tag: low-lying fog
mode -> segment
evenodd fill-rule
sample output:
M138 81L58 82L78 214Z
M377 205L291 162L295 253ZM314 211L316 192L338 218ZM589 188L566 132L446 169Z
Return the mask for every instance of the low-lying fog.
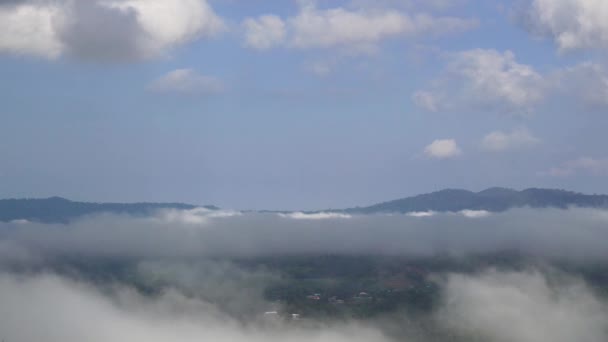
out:
M408 256L421 258L439 255L458 257L509 250L540 260L576 263L608 263L608 211L586 209L546 210L519 209L497 214L469 212L447 214L419 213L403 215L354 216L330 214L258 214L196 209L189 211L163 211L152 217L136 217L103 215L84 218L66 225L48 225L23 221L0 224L0 338L7 342L156 341L418 341L425 342L446 340L446 336L456 341L608 341L608 302L605 297L576 275L535 263L518 270L507 270L490 267L475 272L430 274L441 290L440 306L422 320L400 313L367 321L354 320L293 323L267 320L262 313L270 305L262 296L265 285L282 276L269 269L240 267L229 259L249 257L326 254ZM137 264L137 277L165 284L163 293L145 294L118 278L97 280L71 272L58 272L55 264L67 259L82 262L89 260L110 260ZM420 331L421 324L446 333L440 337Z

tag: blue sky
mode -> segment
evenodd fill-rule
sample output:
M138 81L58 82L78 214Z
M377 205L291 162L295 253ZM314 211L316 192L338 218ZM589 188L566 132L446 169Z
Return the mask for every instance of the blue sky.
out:
M0 2L0 88L2 101L0 135L0 197L42 197L58 195L78 200L101 201L180 201L243 209L307 209L363 205L448 187L478 190L491 186L524 187L554 187L594 193L608 193L608 156L605 133L608 128L608 70L605 65L608 42L608 4L601 0L545 0L499 1L445 0L324 1L150 0L12 0Z

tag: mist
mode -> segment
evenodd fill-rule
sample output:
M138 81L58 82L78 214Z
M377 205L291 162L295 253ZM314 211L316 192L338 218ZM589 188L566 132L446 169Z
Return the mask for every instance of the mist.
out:
M442 281L444 295L441 306L423 323L432 327L431 331L420 330L405 313L370 322L353 321L347 322L303 322L299 324L278 321L270 322L260 315L253 315L246 321L238 320L217 308L214 304L195 296L189 296L173 288L156 297L143 296L127 286L116 284L111 288L102 290L95 285L51 274L21 275L0 273L0 332L5 341L124 341L129 340L144 341L335 341L434 341L438 331L454 340L511 341L533 342L540 341L583 341L587 342L606 341L608 314L606 302L595 295L583 282L574 278L559 282L552 281L551 276L535 270L519 272L503 272L489 270L475 275L448 274ZM393 335L398 331L399 337Z
M459 256L500 251L512 251L533 257L561 259L576 261L606 261L608 257L605 241L608 237L608 212L602 209L516 209L501 213L480 215L468 213L433 213L410 215L381 215L363 216L304 214L297 215L226 212L216 212L205 210L163 211L152 217L102 215L86 217L66 225L54 225L26 222L0 223L0 252L3 262L44 260L55 257L74 256L146 259L155 258L186 258L217 257L232 258L277 255L304 255L313 254L430 256L441 254Z
M415 213L407 215L358 215L246 213L232 211L188 210L165 210L148 217L105 215L88 216L64 225L19 221L0 224L0 337L7 341L197 341L398 341L545 341L605 341L608 337L608 303L605 292L593 286L581 274L553 266L562 262L581 264L607 264L608 212L600 209L518 209L500 213ZM524 264L509 268L496 267L490 264L472 269L431 271L423 276L438 287L437 300L428 312L417 314L404 310L391 311L367 320L357 318L335 319L308 317L296 321L265 315L270 311L288 310L283 302L268 299L264 292L268 286L284 283L286 275L280 271L251 261L257 258L330 255L411 258L433 258L439 256L456 259L495 253L505 250L525 256Z

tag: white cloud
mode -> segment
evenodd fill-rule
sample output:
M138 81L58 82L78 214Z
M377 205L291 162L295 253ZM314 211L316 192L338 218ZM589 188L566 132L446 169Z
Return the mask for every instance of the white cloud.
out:
M205 95L214 94L224 91L224 86L222 81L214 77L202 75L191 69L177 69L166 74L153 82L148 86L148 90L161 93L170 93L188 95Z
M422 218L427 217L431 217L435 215L436 213L432 211L426 211L422 212L410 212L406 214L408 216Z
M495 50L474 49L453 54L442 76L433 82L430 89L419 91L413 95L414 102L423 108L433 110L467 107L486 109L491 109L501 112L511 112L526 113L530 111L532 107L543 99L545 94L545 79L531 66L518 63L512 51L499 52Z
M157 218L164 222L172 223L191 224L199 225L208 223L209 219L218 218L225 218L243 215L242 213L237 211L223 210L212 210L202 207L188 210L168 209L159 211Z
M464 31L477 26L477 21L451 17L435 17L424 14L410 15L402 11L393 9L367 8L362 7L357 9L338 7L326 9L318 9L313 1L300 1L300 9L297 15L284 19L268 15L253 19L249 18L244 21L244 26L246 30L245 38L248 45L255 48L268 48L284 41L284 46L301 49L316 48L345 48L354 52L366 52L375 50L378 43L390 37L405 36L413 36L425 34L433 35Z
M273 15L264 15L258 18L249 18L244 21L243 25L245 32L246 45L259 50L271 48L284 42L286 35L286 26L284 22L280 17Z
M299 220L317 220L338 219L349 219L353 217L347 214L337 213L330 213L326 212L312 213L295 212L291 213L283 214L285 213L277 214L281 217Z
M244 322L223 311L212 301L224 303L236 297L242 300L233 305L246 311L252 301L260 304L250 306L259 310L270 305L262 300L255 287L270 281L259 276L246 276L244 270L237 270L237 275L232 275L227 267L215 266L219 270L206 273L204 277L193 274L201 268L197 265L189 270L171 269L166 271L152 267L155 279L162 278L167 273L174 276L169 281L171 285L156 296L145 296L123 283L113 284L104 289L94 284L78 281L57 275L30 275L0 274L0 314L3 318L0 322L1 335L8 341L61 341L68 342L85 341L96 342L119 341L146 341L150 342L171 341L193 342L198 341L269 342L294 341L337 342L390 341L379 329L358 324L331 324L318 329L307 329L281 324L273 328L256 322L259 317L253 314ZM187 291L173 284L180 282L180 277L185 278ZM206 287L210 288L202 295L196 293ZM204 285L189 285L196 280ZM239 281L250 281L246 286ZM189 275L183 276L180 271ZM243 280L237 277L247 277Z
M461 150L454 139L445 139L443 140L435 140L429 145L425 148L424 152L428 157L438 159L447 159L452 158L458 156L462 154Z
M608 175L608 159L597 159L589 157L582 157L578 159L568 161L557 167L554 167L545 172L541 172L540 175L544 175L558 177L564 177L571 176L579 172L584 172L596 175Z
M109 61L129 61L153 58L166 55L171 48L200 37L214 36L225 29L225 25L220 17L216 15L206 0L101 0L79 1L73 0L41 1L33 0L0 7L0 20L4 25L0 37L0 52L24 55L33 55L48 58L56 58L63 55L69 55L80 59L104 62Z
M606 337L606 304L599 298L583 283L565 276L553 279L534 271L526 272L505 272L489 271L479 275L453 275L449 277L444 289L446 295L438 317L442 323L461 332L475 336L480 340L489 341L515 341L526 342L549 341L561 342L578 341L604 341Z
M484 210L463 210L459 212L459 213L468 218L481 218L486 217L491 215L492 214L488 211Z
M47 58L56 58L61 54L63 47L55 27L63 20L64 12L60 6L49 3L39 4L27 2L23 4L0 6L0 21L2 25L0 32L0 52L6 52L19 55L32 55Z
M482 148L489 151L502 151L527 147L540 143L540 140L534 136L525 128L521 128L508 133L500 131L495 131L488 134L482 139Z
M608 4L605 0L532 0L525 13L524 22L528 29L537 34L550 37L561 51L580 49L604 49L608 48Z
M159 46L159 49L164 49L165 47L191 40L200 36L212 36L217 34L225 29L225 25L221 19L216 15L206 0L182 0L178 1L164 0L116 0L110 2L111 6L115 6L123 10L133 10L138 14L137 19L142 27Z
M488 101L497 102L502 102L515 108L526 108L542 99L543 78L531 66L518 63L510 50L503 53L494 50L474 49L457 54L449 66L450 73L459 76L466 81L466 85L474 92L470 95L476 96L482 102Z

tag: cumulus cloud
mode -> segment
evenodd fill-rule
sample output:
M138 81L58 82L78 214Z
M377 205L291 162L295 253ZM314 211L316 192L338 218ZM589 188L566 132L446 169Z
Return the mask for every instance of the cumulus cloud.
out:
M542 172L539 174L544 175L558 177L565 177L574 175L580 172L583 172L595 175L608 175L608 159L600 159L589 157L582 157L577 159L568 161L557 167L553 167L547 171Z
M606 20L608 16L608 3L602 0L531 0L524 10L519 13L520 18L525 27L535 34L551 38L555 43L560 51L568 51L580 49L608 49L608 24Z
M0 7L0 21L3 27L0 31L0 52L6 52L18 55L33 55L52 59L58 57L62 52L64 48L57 31L57 27L65 18L65 12L63 7L50 3L41 3L19 2L15 1L14 7L9 5Z
M174 94L191 95L208 95L220 93L224 90L224 85L222 81L215 77L203 75L192 69L177 69L166 74L148 85L148 90L153 92Z
M267 15L256 18L249 18L244 21L246 44L251 47L261 49L269 48L281 44L288 47L301 49L318 48L344 48L354 52L369 51L374 50L380 42L388 38L401 36L408 37L427 34L433 35L464 31L477 26L477 21L451 17L436 17L425 14L410 15L400 10L361 7L357 9L338 7L326 9L319 9L313 1L300 1L299 14L284 19L271 15Z
M104 62L129 61L154 58L166 55L173 47L198 38L213 36L225 29L225 24L205 0L185 0L181 1L159 0L98 0L84 1L64 0L51 2L34 0L0 7L0 17L6 28L0 34L0 52L23 55L31 55L49 58L57 58L64 55L88 61Z
M431 158L440 159L448 159L456 157L462 154L461 150L454 139L444 139L440 140L436 140L434 141L424 149L425 155Z
M488 134L483 138L481 145L483 149L490 151L497 152L528 147L538 144L541 141L524 128L520 128L512 131L511 132L495 131Z
M442 76L432 82L430 88L418 91L413 96L414 102L422 108L433 111L460 108L467 108L488 109L500 112L515 113L527 113L545 97L545 78L535 70L532 66L518 63L512 51L501 52L494 50L475 49L457 53L450 56L449 62Z
M243 27L245 30L245 44L249 47L261 50L271 48L284 42L286 35L286 26L283 20L279 17L275 15L264 15L257 18L247 18L243 23Z

